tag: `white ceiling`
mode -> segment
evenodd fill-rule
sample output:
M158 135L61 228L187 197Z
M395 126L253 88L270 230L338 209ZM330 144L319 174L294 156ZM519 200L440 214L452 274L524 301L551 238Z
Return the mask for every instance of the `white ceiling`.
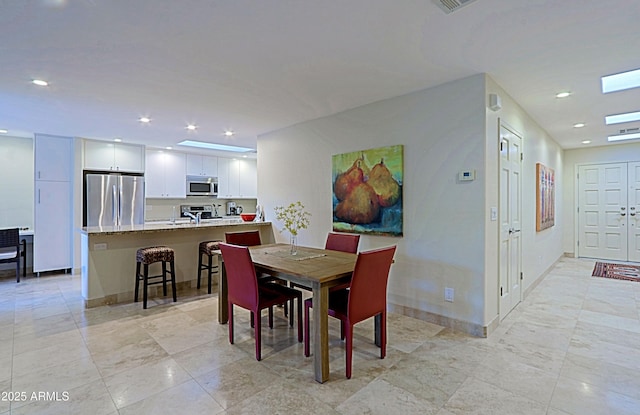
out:
M564 148L582 147L584 138L592 140L592 145L606 145L606 135L634 125L604 126L604 115L640 110L640 90L603 95L600 91L600 75L640 68L640 0L477 0L448 15L429 0L0 0L0 128L8 129L11 136L36 132L110 140L116 138L158 147L173 146L185 138L254 147L258 135L300 122L484 72L489 74ZM29 83L34 78L47 79L51 86L44 88ZM569 90L574 94L563 100L555 98L556 91ZM153 118L149 126L136 120L144 114ZM185 130L187 122L200 126L195 134ZM230 138L222 136L224 129L233 129L237 134ZM573 123L586 122L586 128L574 129Z

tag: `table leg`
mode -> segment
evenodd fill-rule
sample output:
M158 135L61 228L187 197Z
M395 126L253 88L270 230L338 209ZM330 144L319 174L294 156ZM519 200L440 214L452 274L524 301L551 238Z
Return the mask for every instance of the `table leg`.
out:
M218 322L221 324L226 324L228 321L228 303L227 298L228 298L226 270L223 262L222 254L217 254L218 266Z
M322 383L329 380L329 352L328 329L328 299L329 291L327 287L323 287L318 284L314 284L312 288L313 292L313 343L314 365L315 381Z

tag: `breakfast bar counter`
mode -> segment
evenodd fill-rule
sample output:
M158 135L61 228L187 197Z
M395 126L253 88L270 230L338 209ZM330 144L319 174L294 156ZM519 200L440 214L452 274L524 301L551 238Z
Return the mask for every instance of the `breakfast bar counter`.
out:
M111 227L87 227L80 229L81 243L82 294L86 308L132 301L135 283L136 251L140 248L163 245L175 250L175 266L177 287L196 287L198 268L199 242L211 240L224 240L225 232L252 230L259 230L263 243L274 243L274 238L271 222L242 222L222 219L203 221L198 224L185 222L173 224L169 222L148 222L142 225ZM160 263L150 265L150 275L160 274ZM206 287L206 271L201 275Z

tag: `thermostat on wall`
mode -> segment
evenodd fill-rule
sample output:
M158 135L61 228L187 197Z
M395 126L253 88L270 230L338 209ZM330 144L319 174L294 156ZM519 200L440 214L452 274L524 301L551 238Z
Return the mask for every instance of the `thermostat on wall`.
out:
M476 171L474 170L466 170L464 171L460 171L459 174L459 181L471 181L475 180L476 176Z

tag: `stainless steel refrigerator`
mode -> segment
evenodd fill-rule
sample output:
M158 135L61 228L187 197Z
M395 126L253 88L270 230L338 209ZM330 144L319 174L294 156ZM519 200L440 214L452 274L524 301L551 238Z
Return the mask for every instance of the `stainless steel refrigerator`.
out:
M100 226L105 227L144 224L144 177L140 175L117 173L112 174L86 173L84 177L84 195L83 226Z

